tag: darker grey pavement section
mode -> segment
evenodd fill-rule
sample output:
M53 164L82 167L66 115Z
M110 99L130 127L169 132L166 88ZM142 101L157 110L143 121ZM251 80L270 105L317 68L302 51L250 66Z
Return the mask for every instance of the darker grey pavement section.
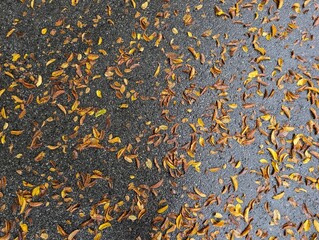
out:
M313 0L298 1L278 0L261 1L129 0L108 1L98 0L2 0L0 4L0 239L139 239L316 239L319 231L318 129L319 29L319 4Z

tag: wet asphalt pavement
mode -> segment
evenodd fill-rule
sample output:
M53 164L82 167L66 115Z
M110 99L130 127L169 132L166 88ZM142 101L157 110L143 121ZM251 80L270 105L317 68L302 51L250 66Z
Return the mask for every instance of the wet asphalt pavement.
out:
M282 0L223 1L129 0L108 1L97 0L1 0L0 8L0 240L11 239L215 239L318 239L319 225L318 131L319 29L319 5L315 0L296 1Z

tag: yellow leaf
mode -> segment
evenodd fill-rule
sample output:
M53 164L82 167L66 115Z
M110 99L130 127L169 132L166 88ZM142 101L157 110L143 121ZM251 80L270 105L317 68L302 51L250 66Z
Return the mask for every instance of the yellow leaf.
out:
M1 89L0 92L0 98L4 92L7 90L5 89Z
M73 240L76 235L81 231L77 229L77 230L72 231L69 235L67 239L69 240Z
M187 150L187 154L191 157L194 158L195 156L194 152L190 150Z
M6 142L6 135L3 135L1 138L1 144L5 144Z
M260 61L270 60L271 58L267 56L262 56L264 55L260 56L259 56L256 61L258 63L262 62Z
M40 186L35 187L32 191L32 196L38 196L40 193Z
M319 93L319 89L314 87L306 87L305 89L313 91L317 93Z
M121 108L123 109L128 108L129 105L124 103L120 105L120 109Z
M42 83L42 77L40 74L37 79L36 86L39 87Z
M298 79L297 86L301 86L305 85L308 81L307 79L303 78L299 80Z
M131 1L133 8L136 8L136 2L133 0L131 0Z
M250 72L248 76L249 78L253 78L258 76L258 71L256 70L251 72Z
M76 102L75 100L72 106L71 109L73 111L77 110L80 103L77 99Z
M279 170L279 166L277 162L273 161L271 162L273 163L271 163L273 167L275 172L279 172L280 168Z
M319 231L319 223L315 218L313 223L315 228L318 233Z
M148 2L147 1L145 2L141 5L141 7L143 10L147 8L148 6Z
M265 55L266 54L266 50L265 49L261 47L256 44L254 44L254 48L263 55Z
M261 119L266 120L264 121L269 121L271 119L271 115L270 114L266 114L262 116L261 115Z
M272 25L271 28L271 35L274 37L276 35L277 31L277 29L275 25Z
M121 157L124 153L126 149L126 147L125 147L121 149L117 152L117 159L121 158Z
M167 130L168 128L168 126L164 125L160 125L159 128L161 130Z
M11 36L12 34L16 29L15 30L14 28L10 30L6 35L7 38Z
M56 59L51 59L46 63L46 67L47 66L56 61Z
M64 230L60 225L57 225L57 231L60 235L65 236L67 236L67 234Z
M199 117L197 121L198 123L201 127L202 127L206 126L205 125L202 119L200 118Z
M47 33L47 28L43 28L41 31L41 34L44 35Z
M101 45L103 40L102 37L99 37L98 41L98 45Z
M54 150L60 147L59 145L54 146L52 145L47 145L47 148L51 150Z
M160 64L158 64L158 66L154 74L154 77L157 77L159 75L160 71Z
M282 162L285 158L289 156L288 153L284 153L280 155L279 158L279 162Z
M276 0L277 2L277 8L280 9L283 7L284 1L285 0Z
M18 200L20 207L21 205L20 214L22 214L23 213L27 205L27 201L26 200L23 196L19 195L18 196Z
M197 187L194 187L194 189L195 193L199 195L199 196L204 198L208 196L207 195L199 190Z
M52 76L55 77L57 77L63 74L64 70L62 69L60 70L59 70L52 72Z
M8 117L6 113L6 111L4 107L2 107L1 112L0 111L2 118L7 119Z
M285 115L289 118L290 118L291 114L290 113L290 109L287 107L283 105L281 106L283 107L281 107Z
M102 233L100 232L97 234L96 234L93 240L100 240L102 236Z
M217 167L213 168L209 168L209 171L212 172L217 172L221 170L221 168Z
M131 215L127 218L130 219L132 221L134 221L138 218L134 215Z
M167 212L168 206L169 205L165 205L165 206L157 210L157 213L161 214L165 212L166 210Z
M16 61L21 57L20 54L16 53L13 53L12 56L12 61L15 62Z
M213 226L218 227L223 227L225 224L225 222L226 221L223 220L213 223Z
M112 144L117 143L121 143L121 139L119 137L115 137L113 138L108 140L108 142Z
M235 109L239 106L237 104L233 103L232 104L228 104L229 107L233 109Z
M278 209L275 209L273 212L273 217L275 221L277 221L281 219L281 215Z
M199 143L203 148L205 145L205 141L203 137L200 137L199 139Z
M152 161L149 159L147 159L145 163L145 165L148 167L146 168L152 169Z
M179 214L176 219L176 226L179 230L181 227L182 220L182 216L183 215Z
M236 174L235 176L231 176L231 180L233 184L234 190L237 191L238 189L238 184L237 177L238 177Z
M108 222L102 224L97 228L100 230L102 230L106 228L111 227L111 224Z
M100 90L96 90L96 93L97 97L102 98L102 92Z
M13 130L9 132L11 133L11 134L16 136L20 135L25 131L23 130Z
M99 57L99 55L95 54L89 54L88 56L88 60L93 61L98 59Z
M288 26L292 29L297 29L300 27L298 25L291 23L289 23Z
M164 162L170 167L168 168L175 169L176 169L176 166L175 166L169 161Z
M286 192L282 192L278 194L273 196L273 199L278 200L282 199L285 193Z
M67 112L64 106L60 104L57 104L58 107L66 116Z
M95 117L98 117L105 114L107 111L106 109L102 109L100 110L95 113Z
M311 226L311 221L308 219L304 222L303 227L306 232L310 230Z
M20 223L21 230L26 233L27 231L28 233L28 228L27 224L23 223Z
M6 75L12 78L13 80L14 78L13 74L7 71L4 71L5 75Z
M276 151L270 148L267 148L268 150L271 154L274 160L278 161L278 155Z
M221 16L225 14L225 13L220 7L216 6L215 7L215 13L217 16Z
M72 6L76 6L79 2L79 0L71 0L71 4Z
M35 161L39 162L38 161L44 160L43 159L45 156L46 155L45 152L41 151L43 152L40 152L35 158L34 157Z

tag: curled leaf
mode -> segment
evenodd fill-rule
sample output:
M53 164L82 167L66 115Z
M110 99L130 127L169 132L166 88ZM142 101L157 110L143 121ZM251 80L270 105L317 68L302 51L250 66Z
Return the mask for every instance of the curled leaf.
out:
M233 184L234 190L235 191L239 190L238 189L238 182L237 177L238 177L236 174L235 176L231 176L231 180Z
M270 148L267 148L267 149L271 154L274 160L278 161L279 157L278 159L278 155L276 151Z
M165 205L165 206L157 210L158 213L161 214L165 212L166 210L167 212L168 206L169 205Z
M286 192L282 192L278 194L273 196L273 199L278 200L282 199L285 193Z
M79 230L78 229L73 231L69 234L68 239L69 240L73 240L76 235L81 231Z

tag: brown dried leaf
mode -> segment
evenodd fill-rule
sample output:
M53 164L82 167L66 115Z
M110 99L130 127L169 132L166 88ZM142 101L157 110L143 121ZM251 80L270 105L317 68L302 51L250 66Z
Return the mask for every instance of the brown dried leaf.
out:
M161 179L160 181L149 187L152 189L155 189L160 187L163 183L164 179Z
M183 18L183 19L185 26L188 26L192 24L193 23L193 19L190 13L186 13Z
M57 230L60 235L65 237L66 236L68 235L60 225L57 225Z
M1 237L0 236L0 240L9 240L11 238L11 234L9 233L7 233L7 234Z
M69 240L73 240L74 238L80 231L79 229L73 231L69 234L68 239Z

